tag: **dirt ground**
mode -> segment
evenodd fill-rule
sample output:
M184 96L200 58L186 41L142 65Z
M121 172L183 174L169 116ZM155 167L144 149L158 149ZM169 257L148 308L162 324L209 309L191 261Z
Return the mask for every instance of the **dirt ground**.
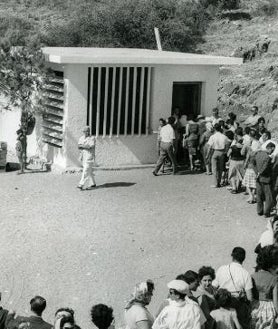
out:
M30 298L37 293L47 298L48 306L44 318L52 323L55 309L62 306L69 306L76 310L77 323L83 328L91 328L89 312L91 306L96 303L105 303L113 307L117 327L124 326L123 310L135 283L148 278L154 279L156 288L152 302L149 308L154 313L167 292L166 283L180 273L190 269L196 270L203 265L211 265L215 268L230 261L230 254L233 246L243 246L247 252L246 268L252 272L255 264L254 248L260 235L266 227L266 220L257 216L255 206L246 203L244 194L232 195L225 189L211 189L212 178L202 174L153 177L150 169L121 171L103 171L97 173L98 188L91 191L80 191L76 188L79 178L77 174L63 174L43 173L20 175L13 173L0 173L0 212L2 235L0 242L1 263L0 268L0 285L4 307L16 309L20 313L28 312Z

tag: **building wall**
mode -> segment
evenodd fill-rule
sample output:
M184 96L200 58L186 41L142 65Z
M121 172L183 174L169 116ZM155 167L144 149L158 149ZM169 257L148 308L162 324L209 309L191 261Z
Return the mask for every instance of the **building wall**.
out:
M207 116L211 116L211 109L217 105L217 87L219 75L219 68L215 66L166 66L155 67L153 76L152 103L152 113L151 118L152 126L155 128L160 117L168 118L171 115L173 82L202 82L201 109L201 113Z
M153 67L150 119L150 134L147 136L134 136L105 138L99 137L97 141L96 152L96 161L99 166L112 167L124 165L146 164L153 163L157 160L156 141L157 135L151 132L157 129L158 121L160 117L167 117L171 114L172 90L173 82L203 82L202 90L201 113L209 115L211 108L216 105L217 97L218 67L214 66L172 66L161 65ZM65 130L64 139L64 147L59 150L51 150L56 154L54 158L54 162L61 167L66 167L79 166L80 164L78 160L79 154L77 147L79 137L82 135L82 129L86 125L87 113L87 91L88 65L64 65L65 91L66 95L64 125Z

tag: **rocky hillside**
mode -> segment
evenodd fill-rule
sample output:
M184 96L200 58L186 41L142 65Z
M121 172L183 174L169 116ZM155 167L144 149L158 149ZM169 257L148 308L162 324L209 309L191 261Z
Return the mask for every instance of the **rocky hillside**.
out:
M238 56L245 56L245 60L242 66L238 67L226 67L221 69L221 79L219 83L219 106L224 115L231 111L235 112L238 116L239 120L243 120L249 112L251 105L258 105L261 114L265 117L268 123L268 126L277 139L278 135L278 33L278 22L277 17L262 16L258 16L247 20L240 19L236 20L231 20L227 18L214 21L207 32L205 38L206 42L199 46L200 51L215 55L231 56L232 54ZM261 48L265 42L269 44L268 50Z

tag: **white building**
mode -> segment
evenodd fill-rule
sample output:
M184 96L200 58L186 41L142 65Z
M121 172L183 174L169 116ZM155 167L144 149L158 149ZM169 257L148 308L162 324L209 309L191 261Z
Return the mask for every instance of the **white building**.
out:
M48 156L58 166L62 168L79 166L77 142L85 125L90 125L93 134L97 136L96 156L98 165L106 167L116 167L121 166L153 163L157 160L156 141L157 136L152 131L157 129L160 116L166 118L171 115L173 108L180 107L182 115L198 114L211 115L211 109L217 104L217 89L219 74L219 66L238 65L242 64L242 59L231 57L223 57L163 51L141 49L101 48L69 48L51 47L42 49L50 66L55 70L56 78L46 87L47 97L46 108L47 114L43 121L43 141L48 144Z

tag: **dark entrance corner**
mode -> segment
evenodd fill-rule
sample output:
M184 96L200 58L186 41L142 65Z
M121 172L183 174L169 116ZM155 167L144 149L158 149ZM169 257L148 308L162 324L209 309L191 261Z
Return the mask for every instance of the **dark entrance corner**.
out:
M180 115L186 115L189 120L192 115L196 115L200 114L201 104L201 92L202 82L196 82L192 83L190 82L173 82L172 99L172 114L175 108L180 108Z
M173 82L172 97L172 114L174 114L176 108L180 108L179 109L180 116L186 116L188 121L193 119L197 117L201 110L201 94L202 82ZM188 164L189 160L187 150L182 147L182 142L181 140L177 143L176 158L179 164ZM185 134L185 127L182 128L182 134Z

